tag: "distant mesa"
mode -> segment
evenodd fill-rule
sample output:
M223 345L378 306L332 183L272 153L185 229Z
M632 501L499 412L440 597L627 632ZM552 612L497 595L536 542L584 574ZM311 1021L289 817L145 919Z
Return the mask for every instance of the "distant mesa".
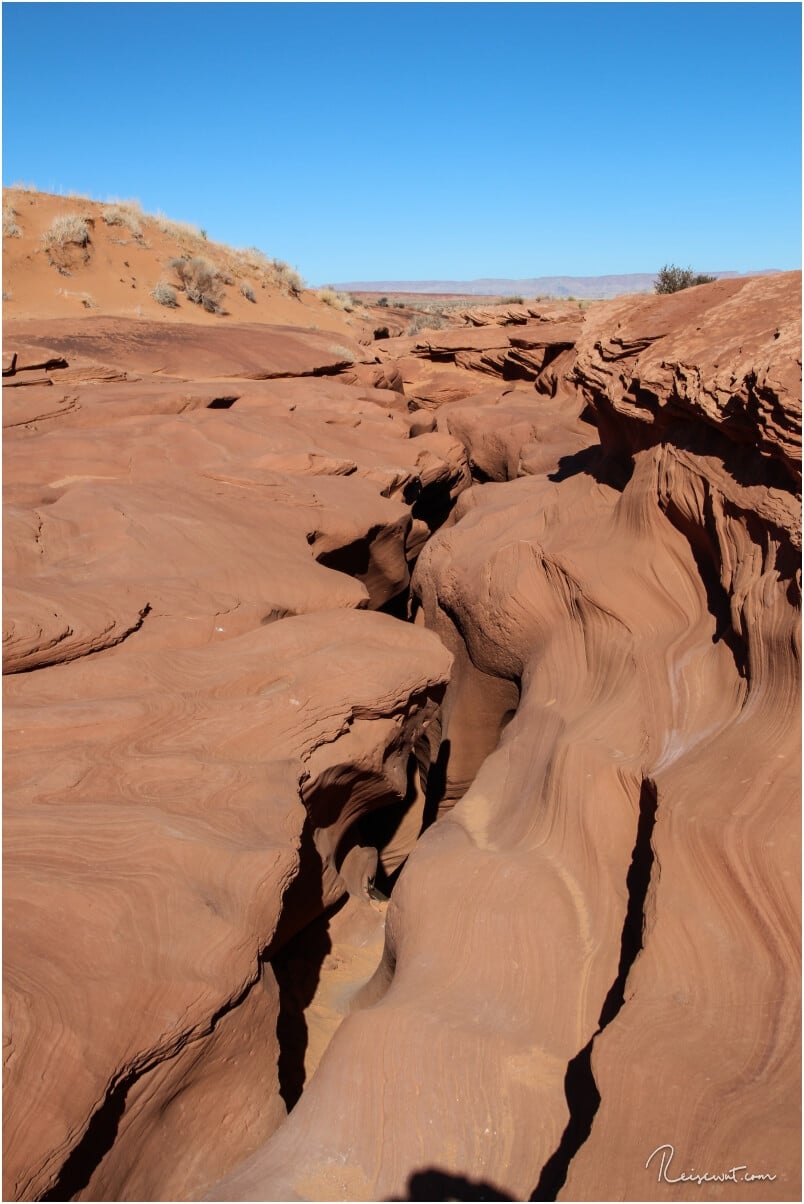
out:
M591 299L606 299L625 294L652 293L656 276L654 272L645 273L593 276L550 276L522 279L481 278L467 281L445 280L413 281L357 281L335 284L334 288L358 293L427 294L466 296L495 296L520 295L526 298L541 297ZM773 274L780 269L765 269L757 272L741 273L733 271L709 271L705 273L720 279L740 276Z

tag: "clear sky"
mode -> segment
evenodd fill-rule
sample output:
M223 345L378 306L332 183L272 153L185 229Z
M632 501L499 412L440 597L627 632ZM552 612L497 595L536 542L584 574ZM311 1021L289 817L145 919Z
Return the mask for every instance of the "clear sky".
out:
M145 209L203 226L211 237L240 246L254 245L297 266L310 284L352 280L458 279L649 272L670 261L701 270L752 270L801 266L801 9L797 3L7 3L3 4L3 183L29 182L43 190L140 199Z

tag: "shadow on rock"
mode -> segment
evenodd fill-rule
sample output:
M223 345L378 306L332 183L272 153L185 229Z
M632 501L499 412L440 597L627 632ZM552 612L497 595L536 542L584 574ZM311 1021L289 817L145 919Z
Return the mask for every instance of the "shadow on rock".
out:
M432 1167L415 1173L408 1180L408 1194L403 1197L390 1197L391 1200L424 1201L513 1201L513 1197L502 1192L493 1185L485 1181L475 1181L462 1176L448 1173Z

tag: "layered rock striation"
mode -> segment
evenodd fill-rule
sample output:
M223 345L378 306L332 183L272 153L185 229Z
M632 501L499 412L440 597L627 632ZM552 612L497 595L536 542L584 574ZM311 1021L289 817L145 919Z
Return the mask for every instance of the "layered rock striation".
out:
M383 965L332 1043L307 1093L282 1129L209 1198L354 1198L669 1199L679 1188L657 1176L665 1143L678 1152L670 1175L687 1171L767 1175L714 1188L729 1199L783 1199L798 1193L798 911L799 691L796 452L799 423L799 277L717 284L686 295L603 307L585 323L568 376L599 425L602 446L536 472L477 486L460 497L452 524L427 543L413 577L418 620L439 635L456 660L442 712L443 815L410 856L389 906ZM337 1112L338 1083L355 1063L376 1069L353 1110ZM475 455L472 431L463 426L470 462Z
M672 296L617 300L583 312L468 314L462 327L383 341L334 364L319 337L276 334L281 380L248 332L197 360L192 337L137 349L83 329L19 329L20 361L49 382L13 389L6 445L6 1197L24 1199L677 1199L673 1174L740 1172L705 1187L713 1199L792 1199L800 1193L799 1048L800 274L722 281Z

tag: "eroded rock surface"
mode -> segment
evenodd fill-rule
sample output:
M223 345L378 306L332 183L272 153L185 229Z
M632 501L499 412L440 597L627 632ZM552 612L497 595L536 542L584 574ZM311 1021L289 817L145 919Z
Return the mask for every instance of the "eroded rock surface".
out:
M6 440L6 1194L11 1199L677 1199L681 1187L660 1180L654 1149L672 1143L675 1173L744 1167L775 1178L706 1186L708 1198L788 1199L800 1196L799 1047L800 274L784 274L541 314L535 305L459 314L460 327L383 340L345 362L321 359L326 336L276 332L205 346L173 329L166 369L158 333L123 349L87 323L70 332L18 330L20 358L49 382L11 391ZM393 882L404 864L387 905L372 884Z
M463 493L449 528L436 534L421 554L414 578L418 620L437 632L456 659L442 713L443 817L418 841L389 903L384 963L333 1040L309 1089L285 1125L209 1198L246 1199L411 1198L409 1192L497 1194L514 1199L672 1198L679 1186L657 1181L656 1147L671 1141L677 1152L674 1171L723 1172L737 1165L776 1176L759 1188L763 1199L795 1198L799 1191L798 785L799 781L797 511L793 468L800 409L798 363L799 276L715 285L683 296L602 305L581 336L570 373L601 424L602 448L554 472L539 471ZM338 1083L355 1062L377 1068L353 1110L337 1111ZM707 353L685 340L705 322L725 346ZM756 1199L756 1181L712 1189L727 1198ZM472 460L475 433L464 422L461 433ZM730 406L712 374L735 391ZM510 453L496 475L512 476ZM752 425L745 412L769 415Z
M270 958L351 890L371 910L365 890L381 855L389 871L405 857L419 834L423 812L415 781L431 755L427 738L448 678L451 659L435 636L370 611L406 593L411 564L440 512L469 481L464 447L435 431L412 439L410 416L382 406L391 396L329 380L213 383L108 380L74 382L74 405L9 429L6 440L5 744L6 1198L189 1198L227 1170L284 1119L294 1077L294 1040L279 1038L302 1019ZM383 807L397 815L380 850L361 845L360 820ZM105 363L115 356L115 340L94 348Z

